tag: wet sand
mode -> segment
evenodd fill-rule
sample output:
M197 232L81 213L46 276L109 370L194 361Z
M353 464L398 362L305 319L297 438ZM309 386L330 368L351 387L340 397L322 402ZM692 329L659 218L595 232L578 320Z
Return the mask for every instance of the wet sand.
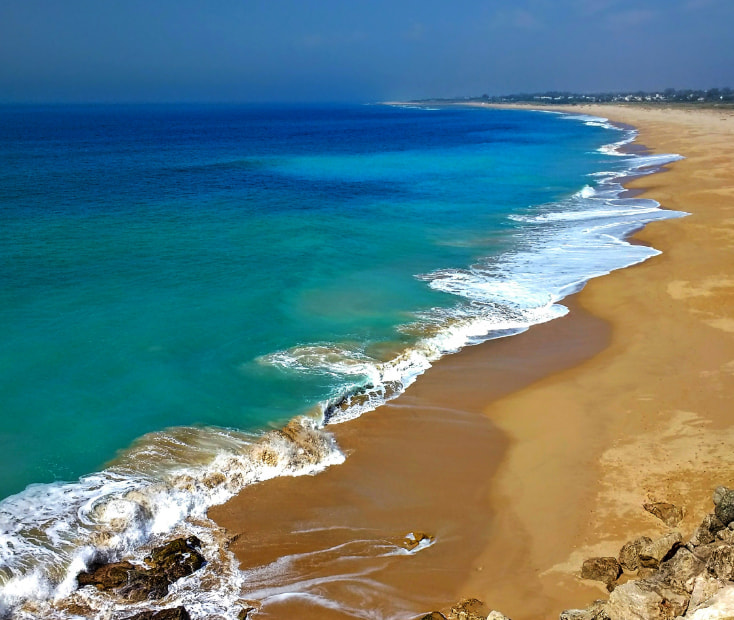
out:
M462 596L476 596L516 620L557 617L561 609L583 605L605 594L603 586L577 578L582 560L592 555L613 554L632 535L661 533L666 528L640 506L649 498L675 502L688 511L681 527L686 534L708 509L710 492L718 484L734 483L734 430L731 401L734 387L734 123L732 113L706 110L649 110L639 107L578 106L571 111L602 115L640 128L639 142L656 152L677 152L687 157L667 171L630 182L666 207L693 213L687 218L651 224L636 238L664 251L664 255L592 282L572 300L570 315L514 337L489 342L441 360L396 401L355 421L332 428L341 447L349 454L346 463L313 477L275 480L252 487L209 514L238 538L231 545L245 571L266 566L248 574L248 593L270 597L259 618L410 618L448 606ZM395 555L396 544L406 533L419 530L436 536L435 544L412 555ZM283 583L281 593L259 591L258 583ZM341 609L326 609L329 600L339 602Z

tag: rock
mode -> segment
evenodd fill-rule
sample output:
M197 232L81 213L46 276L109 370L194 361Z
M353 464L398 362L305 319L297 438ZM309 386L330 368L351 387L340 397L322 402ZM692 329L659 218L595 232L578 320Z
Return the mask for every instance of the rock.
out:
M189 614L183 606L178 606L180 607L164 609L156 611L145 611L126 618L125 620L191 620Z
M720 590L691 614L686 614L686 618L693 620L731 620L734 616L734 585L728 584Z
M91 570L78 574L77 581L80 587L92 585L103 591L111 591L130 602L135 602L161 598L167 594L169 586L179 579L192 573L202 567L206 560L196 548L202 543L195 537L177 539L155 549L145 560L149 568L134 565L126 561L94 566Z
M714 490L712 497L713 502L716 507L719 504L724 495L729 492L728 487L721 485Z
M430 613L425 615L420 619L422 620L446 620L446 617L441 613L437 611L434 611Z
M646 545L652 542L652 539L646 536L642 536L625 544L621 549L619 555L619 562L623 569L630 572L636 571L640 568L639 555L640 549Z
M435 537L420 531L410 532L400 542L401 546L409 551L411 551L418 547L422 543L430 543L434 541Z
M600 581L606 584L610 584L618 578L622 572L622 568L616 558L610 557L598 557L588 559L584 561L581 570L581 578Z
M639 552L639 559L641 567L650 568L657 568L659 564L670 556L673 551L679 547L682 541L682 535L678 532L672 532L647 544L642 547Z
M186 538L179 538L153 550L150 556L145 558L145 562L155 570L163 572L172 583L183 577L187 576L200 569L206 561L200 551L202 543L196 536Z
M504 615L500 612L495 610L491 610L486 619L487 620L510 620L509 618Z
M128 582L128 576L131 571L139 570L136 566L126 561L93 566L90 571L80 573L77 578L78 584L81 587L89 585L93 585L100 590L110 590L122 586Z
M248 620L251 613L257 611L257 608L252 606L246 606L248 607L243 607L237 616L238 620ZM427 617L425 618L430 618L430 613ZM439 620L438 618L435 620ZM434 612L437 613L439 612Z
M725 487L718 487L714 494L715 514L724 525L727 525L733 521L734 521L734 492Z
M700 575L695 579L693 589L689 603L687 613L691 614L701 607L704 607L713 596L726 586L727 581L719 580L705 573Z
M730 580L734 579L734 547L726 544L718 544L713 550L706 563L706 570L713 576L719 579Z
M698 546L708 544L714 541L716 533L726 528L726 527L715 514L708 514L703 520L701 524L696 530L691 538L689 544L693 546Z
M449 615L449 620L485 620L487 616L487 612L485 604L481 601L475 598L471 598L463 600L452 608Z
M658 569L641 567L637 572L637 579L645 579L650 577L654 575Z
M671 558L663 562L660 566L658 576L663 582L688 593L693 591L695 579L704 572L706 564L686 548L681 546Z
M661 520L670 527L675 527L683 519L684 513L682 509L670 503L664 502L657 502L653 503L647 503L643 504L643 508Z
M602 600L597 600L585 609L576 609L566 610L561 613L558 620L607 620L608 618L605 611L606 605L606 601Z
M716 540L723 542L730 545L734 544L734 531L728 528L724 528L716 533Z
M688 594L674 589L651 578L642 580L630 581L617 587L611 595L605 610L609 620L670 620L684 613L687 607L689 599Z

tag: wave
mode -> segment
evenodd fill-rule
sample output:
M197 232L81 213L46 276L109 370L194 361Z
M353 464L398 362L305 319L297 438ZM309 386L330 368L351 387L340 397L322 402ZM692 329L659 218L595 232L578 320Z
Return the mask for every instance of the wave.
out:
M615 170L593 173L591 183L564 199L507 216L522 227L514 250L461 269L441 269L415 276L433 289L454 296L456 304L415 314L412 321L402 326L402 345L385 360L352 343L306 343L261 357L257 361L289 373L318 373L337 379L340 388L310 416L296 418L283 428L258 435L217 428L178 428L145 435L108 468L74 482L35 485L0 502L0 617L65 619L76 617L79 606L89 610L88 617L114 617L117 603L89 588L75 590L76 576L93 562L144 557L152 546L175 535L194 534L202 540L208 563L202 570L176 584L160 605L185 604L194 617L236 618L244 584L262 583L250 592L267 598L291 595L270 585L264 575L299 559L283 559L279 566L262 567L260 573L241 573L226 546L225 534L205 515L210 506L224 502L246 486L277 476L312 474L345 460L327 427L359 416L398 396L439 358L485 340L509 336L568 313L561 299L583 287L587 280L645 260L659 253L653 248L627 243L626 236L652 221L686 215L662 209L654 200L623 197L622 178L650 173L680 158L676 155L631 155L621 149L635 138L636 131L616 127L604 118L567 114L566 118L622 132L623 138L600 149L601 153L614 157ZM377 557L405 552L389 542L368 552ZM308 586L300 594L318 598L318 590ZM313 602L328 606L329 600Z
M214 428L179 428L143 436L114 466L71 483L38 484L0 502L0 614L23 618L39 617L70 618L69 602L81 603L98 616L116 610L115 602L86 588L75 592L77 574L95 562L113 562L124 557L143 558L157 541L183 533L196 535L204 542L205 568L176 587L162 602L169 607L173 602L228 618L236 618L235 600L239 598L241 576L231 555L225 551L224 534L206 516L207 508L224 502L249 484L276 477L312 474L345 459L331 436L316 420L300 417L278 430L256 435ZM207 580L207 594L203 597L196 583Z

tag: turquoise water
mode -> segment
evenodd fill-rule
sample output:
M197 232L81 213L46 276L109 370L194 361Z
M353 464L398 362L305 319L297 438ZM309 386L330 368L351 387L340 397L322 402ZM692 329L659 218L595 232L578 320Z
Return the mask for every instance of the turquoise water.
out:
M545 115L476 111L423 111L361 106L352 108L114 107L7 108L0 111L2 227L0 231L0 325L0 400L4 412L0 440L1 497L22 490L28 483L72 479L101 467L143 433L178 425L209 425L253 429L280 423L343 390L343 377L289 372L258 363L258 357L303 343L341 343L361 349L411 339L395 329L413 320L414 312L455 305L455 297L432 290L414 276L440 268L461 267L511 246L517 225L505 216L530 205L554 201L581 188L604 156L589 154L608 140L607 131Z
M624 242L625 235L649 221L679 215L659 210L658 203L621 196L620 176L648 171L676 157L624 155L616 146L633 139L633 131L615 129L602 119L516 111L350 106L93 106L5 107L0 107L0 469L0 616L23 601L67 594L77 572L96 557L135 555L140 544L184 526L213 545L212 532L203 526L207 509L247 485L273 476L312 473L345 459L327 429L394 398L441 356L489 338L512 334L565 313L559 301L591 278L645 259L657 251ZM238 580L220 566L228 591L190 594L207 614L236 599ZM299 416L296 436L266 432Z

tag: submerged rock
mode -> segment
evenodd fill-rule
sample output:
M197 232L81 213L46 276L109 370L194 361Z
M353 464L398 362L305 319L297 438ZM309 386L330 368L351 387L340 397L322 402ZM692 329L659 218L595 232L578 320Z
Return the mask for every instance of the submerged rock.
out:
M434 611L430 613L425 615L420 619L422 620L446 620L446 616L445 616L441 613L437 611Z
M128 617L124 620L191 620L190 616L187 611L182 605L178 607L154 611L144 611Z
M94 566L91 570L78 574L77 581L80 588L91 584L101 591L109 591L131 602L163 598L168 592L169 586L180 578L190 575L204 565L205 560L197 548L202 544L197 538L193 537L177 539L155 549L145 560L148 568L137 566L125 561Z
M661 520L670 527L675 527L683 519L684 511L680 508L670 503L664 502L644 503L643 505L644 509Z

